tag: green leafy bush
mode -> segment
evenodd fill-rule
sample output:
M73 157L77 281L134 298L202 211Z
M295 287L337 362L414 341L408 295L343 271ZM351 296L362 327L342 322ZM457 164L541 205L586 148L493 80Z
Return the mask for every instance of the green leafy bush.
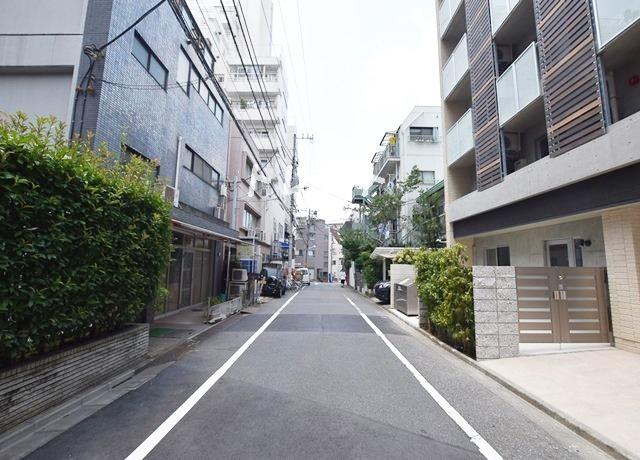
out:
M427 308L432 330L437 336L467 354L473 356L475 352L475 339L473 297L473 282L471 270L466 264L466 258L463 245L455 245L451 247L435 250L420 250L415 261L417 272L417 281L418 295Z
M398 264L407 264L411 265L415 264L416 259L418 254L418 251L414 249L408 249L408 248L400 251L393 260L393 263Z
M67 343L119 328L135 319L140 312L154 302L159 289L159 278L168 263L171 237L169 204L162 197L160 184L156 183L152 165L137 159L123 165L103 149L93 152L85 145L65 140L63 126L52 119L40 119L34 124L28 122L25 115L0 118L0 366L29 356L55 349Z

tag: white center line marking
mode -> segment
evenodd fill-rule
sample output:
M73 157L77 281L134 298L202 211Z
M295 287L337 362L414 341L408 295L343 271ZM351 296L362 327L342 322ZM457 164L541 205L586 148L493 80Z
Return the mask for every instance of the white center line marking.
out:
M480 435L457 411L420 373L400 352L386 337L380 330L362 311L350 298L345 295L345 297L348 301L358 312L363 319L382 340L392 352L407 368L420 384L443 410L464 432L469 437L470 441L478 447L481 454L486 458L492 460L501 460L502 456L485 440Z
M297 292L279 308L248 340L212 375L177 409L144 441L125 459L128 460L143 460L157 445L197 403L217 381L221 378L252 344L267 328L298 294Z

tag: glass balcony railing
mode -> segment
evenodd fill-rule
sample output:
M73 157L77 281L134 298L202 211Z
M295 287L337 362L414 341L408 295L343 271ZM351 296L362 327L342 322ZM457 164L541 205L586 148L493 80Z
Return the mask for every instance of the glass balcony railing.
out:
M448 167L452 165L466 153L474 148L472 121L472 109L470 109L447 131L446 138L446 154Z
M494 34L500 27L511 12L520 1L521 0L490 0L490 11L492 31Z
M441 37L443 35L462 1L463 0L444 0L439 11L439 21Z
M538 63L535 42L532 42L527 48L497 80L497 91L500 125L502 125L535 100L541 95Z
M469 66L467 50L467 37L465 33L457 45L444 67L442 74L443 95L445 99L469 69Z
M629 27L640 19L640 0L625 0L625 2L608 0L593 0L595 15L595 19L598 35L598 43L600 48L602 48Z

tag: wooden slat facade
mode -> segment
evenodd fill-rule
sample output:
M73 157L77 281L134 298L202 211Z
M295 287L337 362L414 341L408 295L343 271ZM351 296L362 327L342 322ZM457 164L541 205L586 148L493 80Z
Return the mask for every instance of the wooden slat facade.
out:
M537 28L539 57L545 106L545 110L550 156L557 156L604 134L605 130L604 112L599 78L596 48L589 0L534 0Z
M467 28L467 36L473 115L474 137L476 157L476 169L477 189L481 191L502 181L504 175L500 147L497 93L495 82L496 76L496 70L493 49L489 4L488 0L465 0L465 5Z

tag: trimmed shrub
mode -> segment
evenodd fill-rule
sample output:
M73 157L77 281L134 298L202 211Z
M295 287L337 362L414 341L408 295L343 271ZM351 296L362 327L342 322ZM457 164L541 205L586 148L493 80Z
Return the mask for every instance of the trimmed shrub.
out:
M422 250L416 255L415 262L417 273L417 283L418 295L427 308L432 331L438 337L466 354L475 356L475 338L473 296L473 282L471 270L466 264L466 259L463 246L458 244L451 247L435 250Z
M135 158L125 165L103 149L93 152L85 145L65 139L63 126L52 119L39 119L32 125L22 113L15 116L0 119L0 366L57 348L65 344L117 329L134 320L143 309L152 304L158 292L160 275L166 270L171 242L170 206L162 197L160 184L156 183L153 165Z

